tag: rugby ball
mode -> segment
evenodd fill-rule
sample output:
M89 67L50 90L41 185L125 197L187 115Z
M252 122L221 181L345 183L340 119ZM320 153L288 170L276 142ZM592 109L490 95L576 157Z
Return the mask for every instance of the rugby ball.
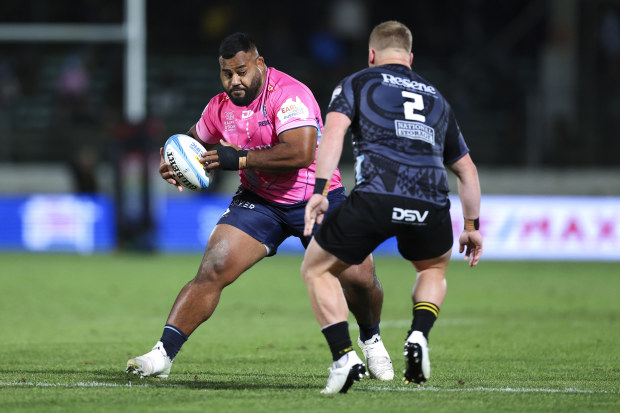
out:
M208 188L213 178L213 175L204 170L200 160L201 156L206 150L197 140L187 135L181 134L176 134L168 138L164 146L164 159L170 165L176 180L185 188L195 191L199 191Z

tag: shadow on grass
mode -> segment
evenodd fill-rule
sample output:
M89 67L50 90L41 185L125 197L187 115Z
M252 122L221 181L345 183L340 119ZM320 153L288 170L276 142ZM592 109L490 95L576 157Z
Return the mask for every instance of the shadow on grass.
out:
M269 373L265 372L239 374L208 372L196 374L188 373L178 373L175 378L162 379L154 378L141 378L135 375L116 370L97 370L93 371L72 369L8 370L0 369L0 373L5 377L4 386L9 382L11 386L64 387L121 387L125 386L167 388L210 389L217 390L277 389L316 389L325 378L319 378L310 374Z

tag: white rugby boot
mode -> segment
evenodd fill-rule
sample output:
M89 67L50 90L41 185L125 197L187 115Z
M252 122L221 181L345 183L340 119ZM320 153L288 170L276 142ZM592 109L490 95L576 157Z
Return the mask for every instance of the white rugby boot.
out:
M170 372L172 363L173 361L168 357L161 341L158 341L151 351L143 355L128 360L126 370L127 374L131 372L136 375L140 375L141 378L153 376L160 378L167 378Z
M403 372L404 376L403 380L407 383L412 382L419 384L426 382L430 377L430 370L431 372L430 361L428 351L427 340L420 331L413 331L408 337L404 347L405 364L406 368Z
M362 379L364 374L367 374L364 363L353 350L343 355L340 359L336 361L329 367L330 375L329 375L326 387L320 392L323 394L346 393L353 383Z
M365 358L369 373L371 378L387 381L392 380L394 376L394 372L392 362L379 334L375 334L369 339L364 342L358 337L358 345L362 351Z

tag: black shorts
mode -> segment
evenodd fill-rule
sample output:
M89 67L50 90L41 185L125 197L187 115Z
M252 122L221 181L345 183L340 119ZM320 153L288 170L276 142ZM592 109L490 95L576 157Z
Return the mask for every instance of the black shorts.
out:
M352 191L351 195L337 208L328 214L315 235L315 239L320 246L346 263L354 265L360 263L386 239L396 235L399 253L407 260L414 261L438 257L449 251L453 244L452 224L449 211L450 205L442 207L426 202L399 196L375 194L370 192Z

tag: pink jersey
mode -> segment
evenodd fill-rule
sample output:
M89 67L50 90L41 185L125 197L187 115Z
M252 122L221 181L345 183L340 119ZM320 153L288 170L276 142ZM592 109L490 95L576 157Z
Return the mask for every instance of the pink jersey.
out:
M265 84L259 96L247 106L242 107L234 105L224 92L217 95L209 102L196 126L197 135L206 144L216 144L222 139L245 150L261 150L271 148L279 143L278 135L287 130L295 128L309 126L317 128L320 140L323 125L319 106L310 90L304 84L284 73L269 67ZM282 173L270 173L247 169L239 171L242 186L271 202L283 204L292 204L307 200L312 194L314 189L316 160L308 168ZM337 168L330 184L331 190L342 186L340 174Z

